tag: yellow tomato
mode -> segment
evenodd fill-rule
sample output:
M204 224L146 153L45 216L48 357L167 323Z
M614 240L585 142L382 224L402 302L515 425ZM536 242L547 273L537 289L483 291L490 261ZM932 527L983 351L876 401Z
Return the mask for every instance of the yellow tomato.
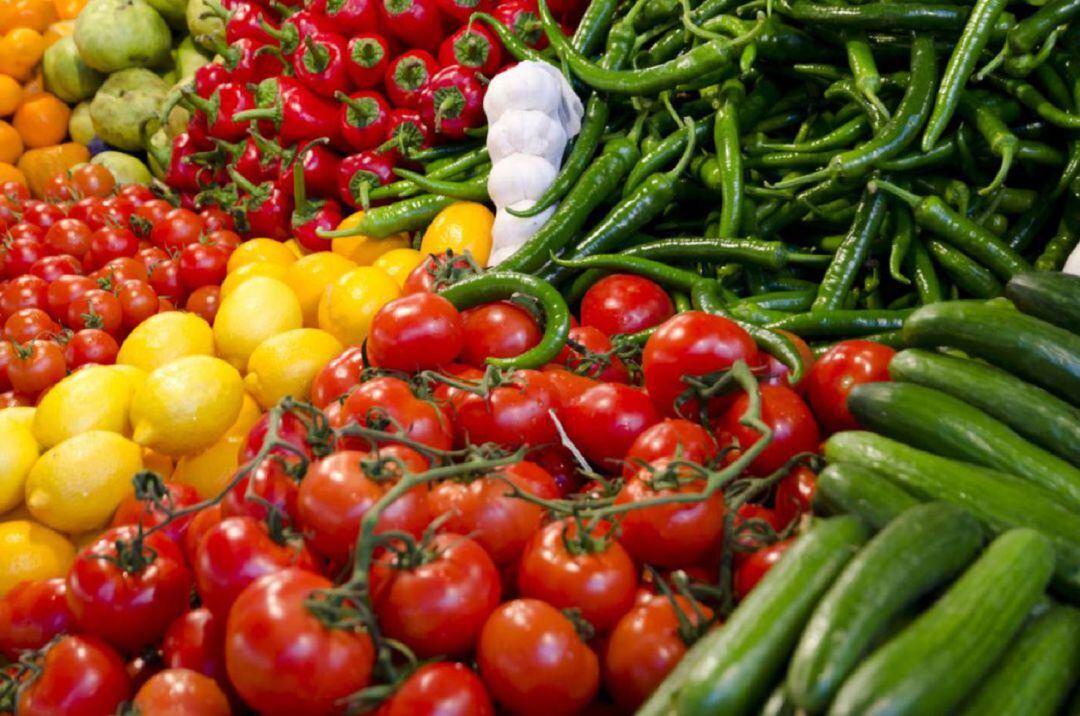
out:
M328 288L320 301L318 315L319 327L333 335L344 345L360 345L367 336L373 318L383 305L399 297L401 289L383 269L367 266L358 268L344 275Z
M43 447L49 448L77 434L93 430L102 430L125 434L131 432L128 417L134 387L130 380L112 367L102 366L89 366L68 376L49 389L38 405L34 421L34 436Z
M0 512L5 512L17 506L23 501L25 481L39 454L39 447L30 431L12 420L0 423Z
M242 265L227 275L220 288L220 298L223 299L231 293L235 288L253 277L260 276L284 281L289 266L267 261L260 261Z
M384 253L396 249L409 247L411 243L407 233L402 232L381 239L362 235L338 238L333 239L331 246L333 253L341 255L351 260L359 266L369 266ZM363 217L363 211L358 211L344 219L337 229L351 229L358 225Z
M64 536L39 524L26 520L18 520L0 523L0 598L20 582L48 579L65 576L75 556L75 548Z
M409 248L393 249L382 255L372 265L383 270L402 288L408 276L422 261L425 256L420 251Z
M209 324L196 314L178 311L169 311L153 315L141 323L130 333L121 346L117 358L117 363L133 366L148 372L179 358L192 355L214 355L214 334Z
M494 215L486 206L473 202L457 202L445 208L438 214L425 231L420 248L421 254L441 254L451 249L458 256L468 251L479 266L486 267L492 246L492 228L494 221Z
M318 325L318 304L326 288L344 274L357 267L355 263L345 257L329 252L318 252L304 256L286 268L283 280L293 290L300 302L303 313L305 327L314 327Z
M305 401L309 399L312 382L320 370L344 350L337 338L323 330L311 328L301 328L272 336L261 343L250 356L245 383L248 390L264 409L270 409L286 396Z
M231 273L244 264L262 262L276 263L286 266L294 262L297 258L296 254L281 242L268 238L256 238L241 244L231 255L227 264L227 270Z
M303 326L303 317L300 302L290 288L281 281L263 277L254 277L243 283L221 301L213 328L218 354L240 370L246 368L249 357L258 345L271 336Z

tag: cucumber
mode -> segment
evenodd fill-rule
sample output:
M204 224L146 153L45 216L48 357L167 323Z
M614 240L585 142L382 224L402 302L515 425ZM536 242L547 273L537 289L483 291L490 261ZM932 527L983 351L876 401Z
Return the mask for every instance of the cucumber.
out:
M638 712L638 716L655 716L674 712L682 715L723 713L728 716L756 712L780 678L789 655L814 605L868 536L866 525L852 515L821 520L800 537L735 610L724 625L706 635L690 649L679 664Z
M781 683L772 693L762 708L759 716L796 716L797 712L797 708L795 704L787 693L785 686Z
M925 499L949 502L969 511L993 532L1001 532L1014 527L1029 527L1043 531L1053 542L1058 559L1054 587L1072 603L1080 603L1080 515L1061 503L1044 489L1011 475L933 455L873 433L857 431L834 434L825 444L825 457L831 461L852 463L878 471L915 496Z
M902 333L906 345L917 347L950 346L987 361L1042 387L1076 405L1080 405L1080 336L1020 312L968 301L952 301L927 305L914 312L905 322Z
M868 657L842 685L829 711L830 716L927 715L949 713L1000 657L1036 602L1040 599L1053 570L1054 554L1048 538L1032 529L1014 529L1000 535L948 591L906 629Z
M843 682L870 648L875 638L887 628L891 621L926 595L950 581L976 557L982 544L982 527L976 519L960 508L944 503L928 503L911 508L892 521L859 552L818 605L803 632L790 663L787 678L787 691L796 704L812 713L823 713Z
M966 716L1010 716L1015 713L1030 716L1052 716L1059 712L1069 694L1070 689L1080 678L1080 611L1066 606L1053 605L1029 622L1010 646L1004 656L984 681L966 700L961 715Z
M1080 469L1030 443L1007 426L978 409L945 393L919 385L899 382L877 382L856 386L849 394L847 405L852 415L863 427L929 452L989 467L1024 478L1047 489L1080 510Z
M915 349L903 350L891 359L889 369L892 379L916 383L936 389L964 401L1001 421L1031 441L1068 460L1075 466L1080 466L1080 410L1041 389L999 369L981 362Z
M919 504L918 500L891 482L882 474L860 466L846 463L835 463L829 465L819 474L813 499L815 511L823 511L830 514L851 513L862 519L876 529L880 529L906 510Z
M1080 277L1058 272L1024 272L1014 276L1006 285L1006 295L1022 312L1036 317L1075 333L1080 333Z

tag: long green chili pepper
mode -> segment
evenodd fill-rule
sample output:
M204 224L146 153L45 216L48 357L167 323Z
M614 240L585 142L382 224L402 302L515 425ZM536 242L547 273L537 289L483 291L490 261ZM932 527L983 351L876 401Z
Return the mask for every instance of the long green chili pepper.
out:
M869 185L870 191L883 190L905 201L912 209L917 224L984 264L1001 278L1006 280L1015 274L1030 268L1028 263L999 238L973 221L951 209L940 197L932 196L921 197L886 181L874 180Z
M335 238L365 235L377 238L384 238L396 233L414 231L425 228L440 211L457 200L451 197L429 194L425 194L367 210L359 223L354 228L331 231L319 231L318 236L325 238Z
M992 33L994 25L1006 6L1008 0L976 0L961 36L953 50L948 62L934 102L934 108L928 121L921 145L923 151L929 151L943 135L956 110L961 95Z
M702 276L694 272L672 266L651 259L623 254L597 254L590 256L573 259L553 259L557 265L573 269L599 269L603 271L615 271L631 273L646 277L674 289L689 291ZM568 292L573 303L575 292Z
M831 178L798 194L794 200L784 202L776 211L760 220L759 225L759 235L769 237L777 233L784 228L805 216L816 205L832 200L848 192L851 188L849 184L840 179Z
M466 181L455 181L431 178L424 175L401 168L395 168L394 173L406 180L411 181L422 190L428 193L457 199L484 203L489 200L486 184L487 172L483 174L484 183L478 183L480 177Z
M519 61L531 61L550 62L549 58L542 53L528 46L509 28L493 16L484 12L475 12L470 15L470 22L480 21L492 31L509 54Z
M486 147L483 143L478 144L474 141L464 141L462 142L453 142L411 151L407 154L410 160L425 163L438 164L440 169L444 166L443 161L447 164L460 159L468 161L467 157L475 158L475 153L482 153L482 157L479 161L486 161L488 157Z
M1065 81L1057 71L1049 63L1044 63L1035 68L1034 75L1052 102L1062 107L1069 108L1073 103L1072 93Z
M515 369L538 368L554 359L565 345L570 330L570 311L563 297L553 286L534 276L510 271L500 270L469 277L455 283L442 291L441 295L452 303L457 309L462 310L481 304L508 298L515 294L523 294L538 300L544 314L544 333L538 344L520 355L507 358L489 358L488 363L497 367Z
M893 221L893 232L890 246L889 263L889 273L897 281L904 284L912 283L903 273L902 268L908 254L911 250L915 237L915 228L910 209L905 205L899 205L892 208L890 215Z
M811 26L839 27L872 30L878 29L890 31L903 30L938 32L955 30L964 26L969 16L969 8L960 5L888 2L875 2L858 5L838 5L813 3L809 0L795 0L791 3L780 0L774 4L781 13Z
M966 293L979 298L991 298L1002 294L1004 290L1003 286L988 269L983 267L959 250L939 240L929 239L926 243L928 250L956 286Z
M913 280L921 304L926 305L944 300L944 293L932 259L927 248L920 238L916 237L913 241L910 261Z
M784 143L766 142L750 145L746 148L753 153L776 152L805 152L810 153L834 151L849 146L863 137L870 124L865 114L859 114L829 132L818 137L797 143Z
M734 237L739 233L744 192L744 176L740 143L738 119L738 106L745 95L745 89L740 82L733 80L722 85L713 128L713 141L721 174L721 211L718 223L718 237L722 239Z
M887 117L889 112L879 98L878 93L882 85L882 80L877 67L870 44L864 34L858 34L845 42L845 47L855 86L870 103L878 107Z
M1072 230L1064 219L1060 222L1057 232L1047 243L1043 251L1035 261L1035 268L1041 271L1056 271L1060 270L1071 253L1080 242L1080 231ZM1080 210L1077 202L1072 202L1073 210Z
M618 0L591 0L576 29L571 39L571 43L576 50L585 56L589 56L599 49L611 26L616 15L619 4Z
M965 120L973 125L990 147L991 151L1001 159L998 172L988 185L978 191L983 195L989 194L1003 185L1006 179L1017 152L1020 140L1010 131L1006 123L985 105L979 102L971 93L962 92L958 100L958 108L961 115Z
M1059 179L1051 193L1051 198L1056 198L1062 195L1075 179L1080 176L1080 136L1070 141L1069 148L1068 159Z
M881 107L869 101L859 90L853 78L846 77L833 83L824 91L824 97L830 100L845 99L858 107L867 118L874 133L878 133L889 119L889 113Z
M652 150L642 154L641 158L633 168L624 183L622 195L627 196L651 175L668 167L675 162L685 153L690 133L689 126L683 126L665 138ZM712 131L714 121L713 117L709 117L706 122L694 122L694 139L696 146L702 147Z
M1080 130L1080 114L1074 114L1061 109L1055 105L1040 92L1033 84L1017 79L992 77L993 84L1002 88L1032 110L1038 115L1049 123L1062 128L1072 130Z
M428 179L451 179L488 161L489 157L486 147L480 147L459 155L440 165L423 176ZM397 199L424 193L422 189L415 183L405 180L373 188L369 193L369 198L374 201L379 201L385 199Z
M799 290L764 293L742 299L740 303L752 303L766 310L789 312L802 312L809 311L816 297L816 291L804 289Z
M1052 217L1057 207L1053 201L1038 201L1013 221L1005 236L1005 241L1014 251L1023 252L1029 247L1034 239L1046 226Z
M852 226L837 250L822 281L812 308L815 312L839 309L842 305L846 295L851 289L858 273L869 255L871 243L879 231L887 211L887 199L882 193L866 191L860 200Z
M1070 22L1080 16L1080 0L1052 0L1031 15L1016 24L1007 34L1007 43L1009 51L1016 55L1028 54L1047 39L1056 27Z
M864 335L893 330L901 328L906 317L912 313L912 309L890 310L822 310L792 315L769 325L772 330L785 330L801 337L819 337Z

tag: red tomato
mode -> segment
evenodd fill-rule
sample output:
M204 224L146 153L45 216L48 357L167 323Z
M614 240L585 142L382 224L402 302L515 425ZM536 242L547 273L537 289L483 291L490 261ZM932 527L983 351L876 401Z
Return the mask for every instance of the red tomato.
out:
M813 498L815 493L817 476L812 470L803 466L798 466L778 483L774 503L778 519L782 526L786 526L803 514L811 511Z
M570 329L567 345L561 351L555 362L566 366L570 370L600 381L606 382L629 383L629 374L624 363L613 351L610 339L596 328L589 326L577 326Z
M267 520L272 510L287 520L289 524L294 524L298 518L297 500L299 491L298 476L292 471L298 469L296 457L284 461L272 458L264 459L250 472L241 478L226 494L221 504L223 517L246 516L261 520Z
M145 530L157 526L166 520L167 516L158 507L137 499L133 494L129 494L120 504L113 516L111 526L116 527L126 525L141 524ZM190 485L173 482L164 482L168 496L162 500L174 511L197 505L200 501L198 492ZM178 544L182 542L185 531L192 518L192 515L176 518L160 531Z
M253 709L267 716L304 714L308 716L318 716L341 713L343 700L369 685L374 659L374 648L367 634L352 630L328 628L308 610L305 602L314 592L331 588L331 581L313 573L299 569L288 569L264 577L251 584L238 598L227 625L226 638L226 664L230 679L245 702Z
M856 385L890 380L888 365L896 351L892 348L875 342L863 340L849 340L836 344L820 357L809 372L805 383L807 398L813 412L827 433L860 428L847 407L847 396Z
M523 461L496 470L492 476L484 476L468 482L450 480L437 484L428 493L427 500L431 514L442 516L441 528L448 532L471 535L488 553L500 568L515 562L528 541L539 528L545 515L543 507L512 496L512 485L523 492L544 499L560 498L560 491L551 475L533 462Z
M798 454L816 452L820 444L820 433L813 416L804 401L791 389L780 386L760 385L761 420L773 430L772 440L750 465L748 470L755 475L767 475L779 469L791 458ZM745 392L740 394L716 424L721 434L733 437L740 449L744 452L760 439L760 434L753 428L742 424L741 420L750 404Z
M609 533L610 525L598 526L585 538L579 537L578 526L573 520L563 519L547 525L534 535L523 551L518 571L517 584L521 596L541 599L560 609L577 608L585 620L599 631L608 631L633 605L637 584L637 571L632 560L623 547Z
M91 289L74 299L69 305L67 317L67 325L76 330L86 328L100 329L114 335L118 333L122 323L123 316L121 304L116 295L103 289Z
M182 545L185 556L189 564L193 564L196 548L207 531L223 519L220 503L199 509L192 517L184 534Z
M441 254L429 254L409 273L403 285L403 295L419 292L437 292L450 285L461 278L474 274L478 271L473 263L463 256L454 256L452 250ZM420 121L417 114L416 121ZM395 102L391 96L391 102Z
M112 173L106 166L86 163L71 171L70 183L79 196L108 197L114 190L116 183Z
M194 290L188 297L185 303L185 310L201 317L209 323L213 325L220 303L220 286L208 285Z
M23 275L9 281L0 290L0 319L5 319L16 311L25 308L47 308L47 291L50 284L36 276L28 275Z
M599 666L597 656L584 642L578 634L573 623L553 606L537 599L517 599L500 605L489 617L482 630L477 648L477 660L482 679L496 701L510 713L521 716L569 715L581 712L594 698L599 688Z
M618 383L603 383L590 389L565 406L560 414L565 429L570 439L591 463L606 472L618 472L620 463L638 436L661 419L649 397L642 390Z
M16 661L24 650L40 649L56 635L69 630L72 618L66 599L66 584L63 578L45 580L25 581L18 584L0 599L0 652L7 660Z
M149 282L155 292L161 297L167 298L174 302L178 302L183 295L184 291L180 280L178 263L174 260L168 259L154 264L149 273Z
M214 285L219 286L226 277L229 253L225 248L206 244L194 243L186 246L181 250L178 260L178 271L181 284L189 291L205 286Z
M643 352L643 367L645 387L660 411L666 415L696 418L699 410L698 402L688 391L689 386L684 381L684 376L710 376L727 370L739 359L753 366L757 361L757 347L748 333L731 320L699 311L688 311L673 317L658 328L648 340ZM730 403L729 397L711 399L708 407L710 412L718 411Z
M437 655L462 656L471 653L486 619L499 603L501 590L499 574L491 559L481 546L470 538L454 534L439 534L425 549L431 550L429 559L411 567L396 565L392 555L385 555L373 565L371 577L371 601L380 625L386 636L401 641L422 659Z
M95 280L81 275L72 274L63 276L48 284L46 295L47 312L55 321L66 321L68 309L72 301L79 297L88 291L99 287Z
M224 648L226 620L224 616L217 617L208 609L204 607L185 612L170 625L163 638L161 647L163 664L169 668L183 668L192 670L212 678L223 687L229 683L225 669Z
M542 371L555 391L560 405L567 405L587 391L601 383L597 381L553 365L549 363Z
M734 553L734 563L736 568L740 565L752 554L774 541L775 535L780 533L786 527L786 523L781 522L776 512L759 504L745 503L737 509L733 522L733 529L735 533L735 541L737 548ZM754 522L760 524L747 524Z
M773 385L779 385L792 388L801 394L805 392L806 380L809 369L814 363L814 355L812 350L803 339L788 331L780 330L775 331L784 335L794 344L804 363L807 368L798 384L792 385L790 378L790 368L769 353L759 352L760 365L753 366L755 373L761 382Z
M48 649L39 674L19 691L17 713L38 716L99 716L116 713L119 706L130 697L131 686L123 660L108 644L90 635L71 635L63 637Z
M122 226L107 226L99 229L91 235L85 261L88 269L99 269L114 259L121 258L134 257L138 249L138 239L132 231Z
M758 583L772 567L776 564L791 545L793 540L789 539L763 548L747 557L735 570L733 581L734 592L737 599L743 599Z
M311 444L313 436L309 434L309 430L305 421L294 412L290 411L281 413L278 431L278 440L300 449L305 457L310 460L314 458L314 454ZM267 438L269 432L271 413L267 412L260 417L249 431L245 444L241 451L239 459L240 465L251 461L261 450ZM267 455L277 455L288 459L293 453L279 447L273 447Z
M67 254L57 254L43 257L30 266L28 272L49 282L53 281L66 274L83 274L83 268L77 258Z
M434 662L422 666L410 675L397 689L389 701L380 710L380 716L494 716L494 707L483 683L472 670L463 664L452 662Z
M232 216L225 210L217 206L211 206L201 210L200 215L204 223L204 233L209 234L226 232L233 233L234 223Z
M156 196L148 186L139 184L123 184L117 191L117 195L130 200L139 206L156 199Z
M120 347L114 337L100 329L84 329L70 337L64 347L64 355L69 369L73 371L81 366L92 364L109 365L114 364Z
M56 337L62 329L45 311L35 308L25 308L17 311L8 317L3 326L3 337L17 344L24 344L39 338L46 339Z
M44 236L44 242L52 254L68 254L80 259L84 257L89 249L93 233L85 223L76 219L64 218L49 227Z
M170 623L188 607L192 580L179 547L162 532L147 534L142 538L143 558L152 553L154 557L147 564L125 569L118 564L117 542L121 541L131 550L139 531L131 525L109 530L82 550L76 558L67 576L68 600L79 631L100 637L126 651L133 651L159 640Z
M65 211L57 204L49 203L44 201L33 200L23 203L22 221L28 223L47 229L65 217Z
M649 427L639 435L626 453L623 468L623 477L629 477L637 472L642 466L664 458L675 458L694 463L705 465L717 456L719 449L714 437L701 426L688 420L667 418Z
M564 446L560 444L547 446L532 450L528 454L528 459L543 468L552 478L562 498L575 493L579 490L582 484L582 478L578 471L579 467L573 454Z
M196 671L181 669L167 669L154 675L140 688L132 704L140 713L149 716L161 715L176 716L230 716L232 711L226 696L214 680Z
M122 282L117 291L117 296L121 309L123 330L129 332L141 323L158 312L158 296L152 287L144 281L129 280Z
M688 599L682 596L674 596L674 602L666 598L653 598L635 607L620 620L608 639L603 660L604 683L607 691L626 712L633 712L648 698L683 657L689 647L675 610L676 605L693 627L701 627L703 619L712 618L712 609L698 604L699 616Z
M145 239L150 238L152 229L157 225L164 222L165 216L174 209L167 201L160 199L152 199L141 204L133 213L129 221L130 227L139 238Z
M16 348L14 357L7 369L9 382L16 392L32 396L52 386L66 375L67 368L62 349L53 341L35 340L28 345Z
M458 442L466 440L473 443L491 442L509 449L525 446L537 446L558 442L558 433L549 411L559 408L558 397L546 374L532 370L519 370L510 375L506 381L491 389L486 396L466 393L456 402Z
M324 409L331 403L338 400L344 396L354 387L359 384L364 365L364 352L362 346L354 346L345 349L342 353L327 363L316 376L312 384L311 393L311 401L317 408Z
M453 305L440 295L432 293L414 293L389 302L374 317L367 340L367 353L373 364L385 369L409 372L438 368L453 361L462 350L464 329L461 316Z
M136 280L144 282L149 281L149 272L139 259L132 257L117 257L110 260L90 276L100 281L107 280L107 286L115 287L129 280Z
M490 357L500 358L517 356L532 348L540 342L542 334L536 320L525 310L507 300L475 307L462 312L464 346L460 358L461 362L481 369L486 368L486 360Z
M399 378L379 377L364 383L350 393L342 407L342 419L366 426L380 429L392 433L402 433L411 439L440 450L449 449L452 445L452 430L441 410L432 403L416 397L407 383ZM349 446L367 447L370 443L366 440L354 439L347 442Z
M204 221L199 215L187 209L181 208L170 209L160 220L153 224L149 236L152 243L167 252L172 253L181 251L185 246L198 242L204 229Z
M674 307L668 294L656 283L644 277L628 274L613 274L603 278L588 289L581 301L580 316L582 325L595 327L606 335L633 333L661 324L674 315Z
M636 509L623 513L619 541L636 560L664 567L678 567L692 565L701 561L720 547L723 534L725 503L721 489L716 491L702 502L678 503ZM644 467L622 487L615 500L615 505L628 505L680 494L701 494L707 481L695 475L689 467L668 466L668 460L660 460L650 466Z
M15 350L12 344L6 341L0 341L0 392L4 392L10 390L11 385L8 375L8 368L14 359L15 355Z

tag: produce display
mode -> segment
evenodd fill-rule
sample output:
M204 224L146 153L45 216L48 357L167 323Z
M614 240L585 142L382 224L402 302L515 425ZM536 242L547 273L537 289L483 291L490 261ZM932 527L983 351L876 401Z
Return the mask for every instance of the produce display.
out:
M3 0L0 20L0 712L23 715L570 714L1080 714L1080 2L979 0L959 5L884 0L847 4L795 0Z

